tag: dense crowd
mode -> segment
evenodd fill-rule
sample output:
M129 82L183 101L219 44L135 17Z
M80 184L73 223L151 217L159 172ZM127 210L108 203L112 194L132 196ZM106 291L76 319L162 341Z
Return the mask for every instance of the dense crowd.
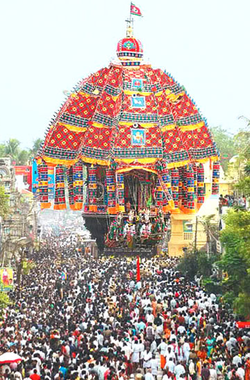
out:
M247 206L247 201L245 195L240 196L242 197L237 197L233 195L224 195L226 196L220 195L219 200L219 212L222 213L222 207L240 207L245 209Z
M196 380L250 380L250 333L246 330L238 329L233 315L225 306L218 301L215 294L207 294L197 281L190 282L176 270L177 259L156 257L141 259L140 270L141 280L137 282L137 270L136 259L116 258L91 259L87 258L69 242L63 241L59 244L52 240L33 256L36 266L23 279L21 289L16 288L10 295L13 303L5 310L0 328L0 352L12 351L20 355L23 359L19 364L1 365L1 380L25 379L38 380L123 380L131 378L150 380L179 380L183 379Z

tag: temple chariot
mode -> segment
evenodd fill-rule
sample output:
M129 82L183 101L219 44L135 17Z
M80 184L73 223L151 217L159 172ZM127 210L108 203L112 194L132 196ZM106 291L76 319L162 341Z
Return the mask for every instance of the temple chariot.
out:
M117 61L112 63L79 82L67 98L47 130L44 142L37 158L39 177L39 189L41 208L51 207L48 196L48 168L54 167L56 180L54 203L53 208L60 211L68 206L73 210L82 210L86 226L96 240L100 249L112 252L117 252L133 250L154 249L165 236L171 215L185 215L186 219L197 212L205 200L204 173L204 163L209 161L213 177L211 185L213 194L218 193L218 181L219 175L218 152L205 120L183 86L176 82L170 74L143 62L143 44L133 36L132 22L128 22L126 36L117 43Z

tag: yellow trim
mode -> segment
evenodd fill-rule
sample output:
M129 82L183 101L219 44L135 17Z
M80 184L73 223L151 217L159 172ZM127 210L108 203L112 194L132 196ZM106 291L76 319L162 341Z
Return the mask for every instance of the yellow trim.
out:
M170 213L175 214L179 214L180 213L180 209L178 208L176 208L170 211L172 212Z
M41 204L40 202L41 209L47 209L51 207L51 203L47 202L49 203L46 203L42 202Z
M83 185L83 181L82 180L78 180L73 182L73 186L82 186Z
M84 92L80 91L76 93L73 93L72 96L73 98L79 95L80 95L87 98L92 97L96 97L100 94L97 95L93 93L93 96L92 94L88 94Z
M123 168L116 170L117 173L122 173L131 171L135 169L148 171L149 172L153 172L151 173L157 174L157 171L152 169L147 168L139 166L133 166L135 167Z
M84 132L88 129L84 127L85 128L81 127L77 127L67 124L63 123L59 123L55 125L55 127L58 126L65 127L69 130L77 133Z
M69 167L73 165L81 159L85 163L95 164L103 166L110 166L110 160L103 160L88 158L90 157L81 156L76 159L72 160L65 160L50 158L52 157L43 156L37 160L37 164L42 163L43 159L46 163L46 164L51 166L62 165ZM134 162L141 164L152 164L157 162L159 158L146 158L142 159L115 159L115 162L120 163L130 164ZM184 166L191 162L191 160L187 160L183 161L166 164L168 169L177 168ZM204 163L209 160L216 161L220 158L217 156L208 157L203 159L195 160L195 162L200 163ZM141 169L155 173L157 173L156 170L144 168L139 166L135 166L128 170L139 169ZM120 169L122 170L117 172L121 172L125 169Z
M125 207L122 205L117 204L116 207L116 212L119 213L124 213L125 211Z
M161 131L164 132L168 130L172 130L177 126L174 124L170 124L172 125L168 125L161 127Z
M202 159L196 161L196 162L203 163L208 162L206 161L211 160L212 162L215 161L216 161L220 158L217 156L213 156L209 157Z
M155 93L156 98L157 97L162 95L163 94L163 90L161 91L160 91L157 93Z
M139 123L141 122L137 123L142 127L146 128L157 127L157 124L155 123ZM131 122L127 122L121 121L120 123L119 121L119 126L124 126L133 127L133 123L132 125Z
M197 213L197 207L194 208L196 209L191 209L185 208L182 206L181 205L180 210L185 214L193 214Z
M54 206L54 210L65 210L67 208L66 204L59 204L61 205L57 204L59 205L55 204Z
M201 123L186 125L188 126L179 126L179 128L182 132L189 131L201 128L201 127L205 126L205 123L203 122L199 122Z
M175 210L175 205L173 200L169 200L168 203L168 205L163 206L163 210L165 214L167 212L170 211Z
M88 157L80 156L80 159L85 162L88 163L90 163L94 165L98 164L96 165L106 166L110 166L110 161L106 160L93 159Z
M187 165L190 161L191 160L187 160L183 161L170 163L167 164L167 167L168 169L181 167Z
M168 100L171 102L175 102L178 98L184 95L185 93L184 91L180 93L175 95L176 94L172 93L168 88L165 92Z
M140 95L145 96L149 96L153 93L149 92L143 92L136 90L124 90L124 94L129 95L137 94Z
M92 212L97 212L97 205L89 205L89 211Z
M68 167L72 166L77 162L79 161L79 158L72 160L67 160L55 159L50 157L44 156L42 156L42 159L49 165L53 166L60 165L64 165Z
M117 210L116 212L116 207L108 207L107 210L108 214L116 214Z
M56 189L64 188L65 187L64 182L60 182L62 183L56 183L55 188L56 186Z
M93 126L97 128L110 128L110 127L100 123L94 122L93 121L92 126Z
M135 164L139 163L140 164L153 164L157 162L158 160L158 158L144 158L142 159L115 159L115 162L119 163L124 162L122 163L130 164L135 163Z

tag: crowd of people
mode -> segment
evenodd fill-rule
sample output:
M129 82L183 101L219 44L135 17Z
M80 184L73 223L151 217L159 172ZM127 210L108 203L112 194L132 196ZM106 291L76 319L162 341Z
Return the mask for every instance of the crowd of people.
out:
M221 214L222 212L222 207L239 207L246 208L247 206L247 201L245 195L240 196L242 197L237 197L233 195L227 195L223 196L222 193L219 198L219 210Z
M21 363L5 364L1 366L1 380L125 380L133 378L137 380L223 380L250 380L250 331L237 328L233 313L217 299L216 294L207 294L197 280L189 281L176 268L179 259L166 257L141 258L139 279L136 258L103 258L95 259L87 258L69 242L61 241L60 243L50 239L32 258L36 265L27 275L23 276L21 288L16 288L10 295L12 303L3 312L0 328L0 353L13 352L21 356Z

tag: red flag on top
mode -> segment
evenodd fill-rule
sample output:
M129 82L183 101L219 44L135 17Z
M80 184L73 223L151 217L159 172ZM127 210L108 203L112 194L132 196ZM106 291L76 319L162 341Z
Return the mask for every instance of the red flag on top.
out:
M138 283L140 280L140 260L138 255L137 257L137 276L136 279Z
M142 14L139 8L132 3L131 2L130 13L132 15L142 16Z

